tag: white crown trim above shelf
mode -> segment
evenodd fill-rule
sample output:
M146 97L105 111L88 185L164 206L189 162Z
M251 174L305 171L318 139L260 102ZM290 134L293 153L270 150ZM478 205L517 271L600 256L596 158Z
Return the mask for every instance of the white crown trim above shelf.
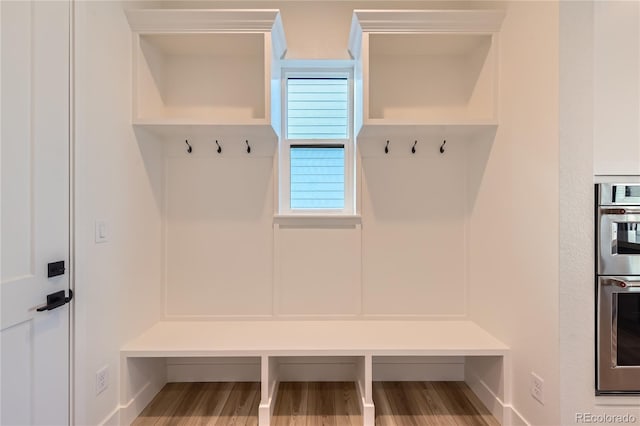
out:
M357 21L362 31L370 32L499 32L505 13L501 10L354 10L353 21Z
M159 31L166 32L171 31L184 32L193 31L197 32L209 30L214 31L226 30L231 31L270 31L279 13L278 9L253 10L220 9L216 10L206 9L130 9L125 12L132 30L140 32L153 31Z
M214 32L222 33L263 32L271 32L273 41L274 55L278 58L282 58L287 50L286 41L279 10L275 9L130 9L125 11L130 26L133 32L142 33L191 33Z

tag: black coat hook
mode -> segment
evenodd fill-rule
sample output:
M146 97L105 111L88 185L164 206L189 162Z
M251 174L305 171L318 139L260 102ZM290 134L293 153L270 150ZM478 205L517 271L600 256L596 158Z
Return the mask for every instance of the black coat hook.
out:
M439 150L442 155L445 151L445 148L446 140L444 140Z
M193 150L191 145L189 144L188 140L185 140L186 145L188 146L187 151L187 153L191 154Z
M385 154L388 154L389 152L389 143L390 143L388 139L386 142L386 145L384 150Z
M217 153L219 153L219 155L222 151L222 149L219 143L218 144L218 140L215 140L215 144L216 144L218 148L217 149Z
M417 139L416 141L415 139L413 146L411 150L411 151L414 155L416 152Z
M245 142L247 146L247 153L251 153L251 148L249 144L248 140L245 140Z

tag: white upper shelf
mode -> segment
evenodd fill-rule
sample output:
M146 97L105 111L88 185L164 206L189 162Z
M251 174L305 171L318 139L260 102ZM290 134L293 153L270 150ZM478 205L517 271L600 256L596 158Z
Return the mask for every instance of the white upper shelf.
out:
M280 122L271 115L272 96L279 97L278 89L273 90L272 76L277 63L286 54L286 42L279 11L274 9L197 9L132 9L125 11L133 34L133 75L132 124L168 136L180 135L187 138L196 134L215 136L222 133L242 137L265 136L261 140L274 141Z
M435 131L441 133L473 134L498 125L498 72L499 60L498 35L505 13L500 10L354 10L349 45L350 54L360 64L356 68L356 80L363 80L355 96L362 99L363 110L362 117L356 117L356 127L360 139L391 137L399 133L414 132L429 134Z

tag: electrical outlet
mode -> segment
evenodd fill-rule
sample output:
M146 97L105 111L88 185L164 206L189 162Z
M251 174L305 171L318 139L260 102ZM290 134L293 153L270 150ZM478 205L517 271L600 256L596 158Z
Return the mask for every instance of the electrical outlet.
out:
M105 366L96 372L96 395L98 395L108 388L109 384L109 366Z
M531 379L530 392L532 397L542 404L544 404L544 380L539 376L533 372L531 372Z

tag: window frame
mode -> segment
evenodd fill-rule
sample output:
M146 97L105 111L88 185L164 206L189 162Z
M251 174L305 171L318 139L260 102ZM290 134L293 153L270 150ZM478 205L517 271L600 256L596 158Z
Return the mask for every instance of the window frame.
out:
M306 216L311 217L344 216L356 215L355 202L355 148L354 125L355 114L354 105L354 71L352 67L335 67L327 68L309 67L283 68L281 76L281 121L282 127L279 148L279 215L286 216ZM348 130L346 139L288 139L288 82L289 78L346 78L348 85L347 107L348 111ZM291 209L291 199L290 152L292 146L302 145L309 146L340 145L344 145L344 209L338 209Z

